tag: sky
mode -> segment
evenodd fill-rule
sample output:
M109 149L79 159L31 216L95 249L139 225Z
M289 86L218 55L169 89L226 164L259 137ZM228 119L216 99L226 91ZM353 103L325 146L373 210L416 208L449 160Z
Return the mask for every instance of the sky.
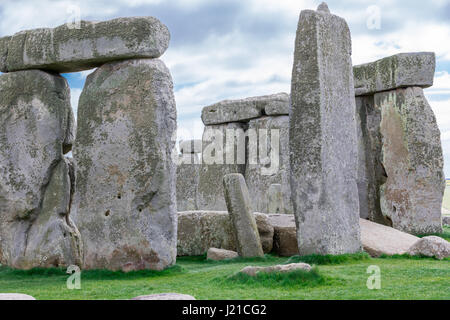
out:
M10 35L22 30L40 27L55 27L69 21L78 15L84 20L105 20L128 16L155 16L168 26L171 36L169 48L161 58L169 68L173 78L178 117L178 135L179 139L200 138L204 128L200 118L202 107L222 100L285 92L289 93L292 68L295 35L300 11L304 9L316 9L321 1L301 0L93 0L0 0L0 36ZM331 12L345 18L352 33L352 60L354 65L373 61L380 58L401 52L434 51L437 59L434 86L424 91L436 116L440 130L445 162L444 169L446 177L450 177L450 0L406 1L327 0ZM65 75L71 87L72 106L76 114L79 97L86 77L93 70Z

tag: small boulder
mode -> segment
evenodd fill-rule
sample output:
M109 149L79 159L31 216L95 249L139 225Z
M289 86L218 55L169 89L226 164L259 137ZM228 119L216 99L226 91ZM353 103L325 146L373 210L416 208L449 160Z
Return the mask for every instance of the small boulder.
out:
M219 261L223 260L236 258L238 257L238 253L234 251L216 248L210 248L207 252L207 259L210 260Z
M443 259L450 256L450 242L446 241L446 240L436 236L427 236L418 240L415 244L411 246L407 253L410 255L422 255L431 257L435 257L439 259Z
M304 263L293 263L289 264L283 265L278 265L266 267L252 266L248 266L244 268L239 272L244 273L250 276L255 276L260 272L270 273L277 272L283 273L295 271L300 270L309 271L313 268L308 264Z
M196 300L194 297L189 295L176 293L160 293L158 294L144 295L135 297L129 300Z

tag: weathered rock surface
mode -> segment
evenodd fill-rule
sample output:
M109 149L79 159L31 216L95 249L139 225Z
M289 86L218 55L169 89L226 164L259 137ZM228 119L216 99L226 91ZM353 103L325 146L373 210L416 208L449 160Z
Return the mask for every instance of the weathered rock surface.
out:
M228 174L223 177L223 181L225 193L225 198L227 205L228 211L230 214L236 237L237 251L241 257L255 257L264 255L255 219L253 214L253 210L250 202L250 198L243 174L234 173L236 174Z
M373 257L377 257L383 254L389 255L402 254L406 253L408 250L419 238L410 234L400 231L390 227L369 221L364 219L360 219L361 233L361 240L363 249Z
M445 184L443 169L443 158L439 131L434 114L425 97L421 88L417 87L413 87L374 94L375 106L381 110L382 118L380 126L380 131L383 138L382 151L382 160L387 176L386 182L380 187L380 201L382 214L391 221L393 227L405 232L415 234L425 234L442 232L441 217L442 200Z
M0 48L4 48L4 43L8 42L7 49L6 70L13 71L28 69L41 69L59 72L74 72L98 67L106 63L119 60L141 58L156 58L162 55L168 47L170 36L167 27L154 17L133 17L131 18L119 18L107 21L97 22L80 21L80 28L71 28L66 24L53 28L43 28L19 32L15 34L9 39L0 40Z
M0 293L0 300L36 300L35 298L29 295L17 293Z
M258 144L249 142L248 149L253 148L252 151L248 151L249 156L246 162L245 176L248 186L251 199L256 211L267 213L293 213L293 209L291 200L290 177L289 150L289 116L276 116L272 117L266 117L250 120L247 132L252 131L253 136L258 135ZM277 190L274 189L274 184L279 184L281 189L277 197ZM258 159L252 159L251 154L258 154ZM281 192L281 199L277 198Z
M188 211L178 213L178 239L177 252L178 256L192 256L204 254L208 249L212 247L235 251L237 251L236 240L230 215L225 211ZM268 253L272 250L274 230L268 220L268 215L261 213L254 213L255 218L262 246L264 253Z
M184 294L174 293L158 293L160 294L144 295L135 297L129 300L196 300L193 296Z
M274 229L273 250L277 255L282 256L293 256L299 254L298 247L297 237L296 232L295 219L294 215L278 214L269 214L268 219L270 224Z
M236 258L239 256L237 252L229 250L214 248L209 248L207 252L207 259L210 260L218 261L227 259L231 259Z
M184 211L197 210L197 190L199 182L200 167L198 155L194 153L189 153L187 154L183 154L179 156L179 160L177 166L176 174L177 178L176 188L177 196L177 211Z
M240 122L245 121L262 116L266 113L271 115L284 114L289 114L289 95L285 93L278 93L278 94L254 97L232 100L225 100L203 108L202 113L202 120L205 125L220 124L232 122Z
M450 257L450 243L444 239L437 236L426 236L416 241L409 249L407 253L411 255L422 255L431 257L435 257L439 259L443 259L449 257Z
M300 15L296 37L291 92L291 105L289 141L292 197L297 226L297 232L300 254L340 254L360 251L359 212L358 190L356 185L357 171L357 147L354 88L351 58L351 45L350 32L345 20L322 10L318 11L304 10Z
M374 62L353 66L355 93L356 96L371 94L378 92L390 90L398 88L416 86L424 88L429 87L433 85L433 81L435 69L435 54L432 52L419 52L415 53L402 53L381 59Z
M244 267L240 272L246 274L250 276L256 276L259 272L266 273L272 273L276 272L285 273L300 270L309 271L312 269L310 265L305 263L290 263L292 264L280 265L271 266L267 267L251 266Z
M185 154L192 154L201 153L202 151L202 140L196 139L192 140L190 140L180 141L179 145L180 149L180 153Z
M446 216L448 217L443 217L442 220L442 224L445 225L450 225L450 217Z
M244 131L245 127L243 123L227 123L229 124L205 126L203 137L202 165L200 171L199 183L197 191L197 205L199 210L206 210L223 211L227 210L224 195L223 185L220 181L224 175L231 173L245 173L245 135ZM233 133L234 139L231 137Z
M16 268L26 269L36 267L55 267L73 264L81 265L82 249L78 231L69 216L72 190L69 164L64 158L63 153L71 149L73 136L74 120L70 103L70 92L66 81L63 77L36 70L32 70L0 75L0 240L0 263Z
M8 36L0 38L0 72L7 72L7 67L6 63L8 51L8 44L11 38L10 36Z
M73 208L73 217L78 226L83 237L85 252L84 268L89 269L97 268L117 270L162 269L175 263L176 255L176 233L177 227L175 165L173 155L176 143L171 139L176 129L176 112L171 75L163 62L157 59L138 59L106 64L88 76L79 102L77 139L74 149L77 185Z
M386 180L386 174L382 162L382 156L381 152L382 146L382 138L380 130L381 116L381 111L378 105L374 105L374 96L360 96L356 98L356 109L358 148L358 177L357 182L359 198L360 217L364 219L368 219L374 222L389 225L390 221L383 216L381 211L380 202L379 188Z

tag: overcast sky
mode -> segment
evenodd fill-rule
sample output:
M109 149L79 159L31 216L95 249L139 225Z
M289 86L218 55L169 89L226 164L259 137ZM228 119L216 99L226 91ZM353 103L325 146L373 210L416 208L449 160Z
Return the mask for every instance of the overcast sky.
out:
M39 27L55 27L68 21L76 8L80 9L81 18L85 20L104 20L126 16L155 16L168 26L171 33L171 42L168 50L161 58L170 69L174 82L178 114L179 138L201 137L203 126L200 119L201 109L205 106L221 100L290 91L290 79L292 68L295 33L299 14L302 9L315 9L321 1L297 0L129 0L38 0L0 0L0 35L10 35L21 30ZM434 86L425 91L438 120L444 152L446 177L450 177L450 0L406 1L368 1L360 0L336 1L327 1L331 12L346 19L352 32L353 63L358 64L372 61L398 52L431 51L436 52L437 62ZM73 108L76 109L87 72L66 74L71 87Z

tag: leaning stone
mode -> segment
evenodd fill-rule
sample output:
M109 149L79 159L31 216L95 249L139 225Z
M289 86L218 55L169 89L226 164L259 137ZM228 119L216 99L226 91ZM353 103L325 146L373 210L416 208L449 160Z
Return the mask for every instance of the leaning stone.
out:
M435 116L420 87L412 87L375 94L375 106L381 110L381 119L380 132L383 137L382 152L382 160L387 176L386 182L380 187L380 201L382 214L391 221L393 227L402 231L413 234L426 234L442 232L441 217L442 199L445 186L445 179L443 171L443 157L439 130Z
M357 173L357 148L354 89L351 59L351 42L349 28L344 19L323 11L303 10L300 15L296 37L291 91L291 108L289 142L291 177L291 188L294 211L296 215L299 249L300 255L315 254L334 254L351 253L360 251L359 209L358 192L356 183Z
M250 120L247 132L249 139L247 150L248 158L246 162L245 176L251 198L256 211L268 213L284 213L293 214L293 209L291 199L289 150L289 116L276 116L272 117L266 117ZM255 139L258 136L259 143L252 143L250 139ZM274 190L274 185L280 185L280 190Z
M225 100L215 104L203 108L202 113L202 120L205 125L220 124L232 122L245 122L251 119L259 117L268 112L268 114L289 114L289 95L285 93L280 93L278 94L262 96L233 100Z
M147 269L163 269L175 263L177 218L176 207L176 171L174 158L175 142L171 139L176 129L176 110L171 75L163 62L157 59L137 59L105 64L89 75L79 101L77 134L74 151L77 185L73 208L73 216L83 236L85 252L84 269L132 270Z
M184 294L174 293L159 293L161 294L144 295L135 297L129 300L196 300L193 296Z
M290 256L299 255L297 238L296 231L295 220L294 215L278 214L269 214L268 217L269 223L273 226L274 230L273 248L273 252L280 256Z
M436 236L426 236L416 241L409 249L407 253L410 255L422 255L430 257L435 257L441 260L445 258L450 257L450 242L446 241L446 240Z
M67 82L63 77L36 70L31 70L0 75L0 189L2 193L0 200L0 263L16 268L25 269L36 267L58 267L81 263L82 255L82 248L79 234L69 215L73 182L70 178L69 165L64 159L63 153L71 147L73 132L73 117L70 102L70 92Z
M253 214L253 210L250 202L250 198L244 178L241 174L228 174L223 177L223 181L227 206L233 223L237 244L237 251L241 257L255 257L264 255L255 219Z
M7 63L7 71L14 71L28 69L42 69L57 72L75 72L94 68L113 61L138 58L156 58L161 56L168 47L170 36L167 27L154 17L134 17L130 18L119 18L107 21L95 22L81 21L79 28L65 24L55 28L44 28L25 31L14 34L8 44Z
M419 238L410 234L400 231L390 227L369 221L364 219L360 219L361 233L361 240L363 249L373 257L378 257L383 254L390 255L405 254L408 250Z
M0 300L36 300L35 298L29 295L17 293L0 293Z
M177 205L177 211L184 211L197 210L197 190L199 182L200 168L199 159L196 153L192 153L194 154L188 153L190 154L183 154L179 156L179 162L177 165L176 175L177 177L176 187Z
M8 51L8 45L11 38L10 36L8 36L0 38L0 72L7 72L7 65L6 63Z
M210 260L219 261L223 260L236 258L239 256L237 252L229 250L214 248L210 248L207 252L207 259Z
M237 251L236 239L230 215L225 211L187 211L178 213L178 225L177 252L178 256L190 256L203 255L210 247L220 248L233 251ZM272 250L274 230L268 220L267 215L260 213L255 213L254 215L260 237L261 243L264 253L268 253Z
M248 275L253 277L258 275L258 273L286 273L301 270L310 272L312 268L309 264L303 263L292 263L290 264L282 265L278 265L266 267L252 266L248 266L242 269L240 272Z
M390 221L384 217L381 211L380 202L379 188L386 180L386 174L381 160L382 138L380 130L381 116L381 111L378 105L374 105L374 96L360 96L356 98L356 110L358 149L358 175L357 182L359 198L360 217L364 219L368 219L374 222L383 224L390 225Z
M225 175L231 173L245 173L245 142L244 125L240 123L227 123L229 124L205 126L203 136L202 165L201 165L199 181L197 192L197 204L199 210L206 210L223 211L227 210L224 195L223 183L217 182ZM227 143L231 141L231 149Z
M432 52L419 52L415 53L402 53L381 59L374 62L353 66L355 93L356 96L371 94L378 92L390 90L405 87L415 86L425 88L433 85L433 81L435 69L435 54Z
M192 154L201 153L202 151L202 140L196 139L192 140L190 140L180 141L179 145L180 149L180 153L185 154Z

